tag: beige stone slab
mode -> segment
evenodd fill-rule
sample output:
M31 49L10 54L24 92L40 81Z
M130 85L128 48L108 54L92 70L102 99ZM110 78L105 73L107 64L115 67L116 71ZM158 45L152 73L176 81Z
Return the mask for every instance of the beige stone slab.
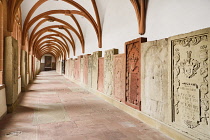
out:
M18 42L12 37L10 36L5 38L5 54L9 54L10 55L5 55L4 64L5 62L4 73L5 85L6 93L6 97L7 103L8 105L12 105L17 100L18 96Z
M97 89L98 87L98 61L99 57L102 57L102 51L96 51L98 52L94 52L92 56L92 67L91 65L92 69L92 79L91 86L93 89Z
M168 40L166 39L162 39L162 40L146 42L147 43L142 43L141 48L141 78L142 76L141 83L141 93L142 103L141 101L142 108L142 112L146 113L146 114L163 122L166 122L167 115L168 111L167 112L168 104L168 52Z
M93 61L92 57L93 58L91 54L89 57L88 55L88 87L91 88L92 86L92 62L93 64L92 59Z
M118 54L118 49L113 49L105 51L104 62L104 93L111 96L113 94L114 86L113 88L114 84L114 55L117 54Z
M37 105L37 110L35 110L33 122L33 124L37 125L40 124L44 124L48 123L59 122L70 121L70 118L69 118L67 113L65 109L64 108L63 104L59 103L54 103L56 104L41 104Z
M170 71L169 78L171 82L168 83L169 89L169 96L168 100L171 101L168 109L170 113L170 125L196 138L204 140L210 139L210 135L209 131L210 127L210 121L209 116L210 112L209 107L210 76L210 64L209 60L210 56L210 40L209 42L210 34L210 28L200 30L175 36L169 38L169 52L171 52L169 56L170 63L169 67Z

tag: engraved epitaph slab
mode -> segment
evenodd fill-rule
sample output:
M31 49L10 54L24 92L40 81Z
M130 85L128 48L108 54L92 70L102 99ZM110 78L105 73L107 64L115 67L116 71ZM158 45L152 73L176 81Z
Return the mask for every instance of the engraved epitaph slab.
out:
M84 55L84 70L83 79L83 83L86 85L88 85L88 56L91 54L86 54L88 55Z
M163 40L145 42L141 44L141 95L142 101L141 105L142 105L141 111L150 116L163 122L167 122L168 110L167 112L168 104L168 61L169 63L168 56L168 39L161 39Z
M99 58L98 64L99 62L98 67L98 89L99 91L103 92L104 86L104 58Z
M74 79L74 72L75 66L75 62L72 58L71 60L71 68L70 66L71 70L71 79Z
M94 52L92 56L92 88L97 90L98 86L98 61L99 57L103 56L102 55L102 51L96 51L98 52Z
M91 89L92 85L92 55L91 55L89 56L88 57L88 87L90 87Z
M175 36L170 38L171 56L171 82L172 116L172 124L176 127L184 131L193 136L198 137L198 136L202 139L210 139L209 126L209 81L210 83L209 76L209 58L210 54L209 52L210 48L209 35L210 29L205 29L197 31L186 34Z
M79 58L74 60L75 64L74 71L74 76L75 80L79 80L80 78L79 79L80 73L80 59Z
M118 100L122 102L125 102L125 54L119 54L114 56L114 97Z
M5 68L4 66L5 72L4 74L5 76L4 80L5 78L6 94L7 92L6 97L7 105L12 105L17 100L18 96L18 42L12 37L10 36L5 38L5 53L11 55L5 55Z
M75 60L75 80L78 80L79 82L80 78L80 56L79 58Z
M140 83L141 75L140 77L141 63L140 65L141 61L140 58L141 58L140 54L141 44L142 42L146 42L146 38L139 38L125 43L126 61L126 82L125 80L126 86L125 91L126 93L125 98L126 104L132 107L137 109L141 109L141 97L140 90L141 92Z
M113 83L114 76L113 78L114 74L114 63L113 58L115 54L118 54L118 49L113 49L105 51L104 60L104 93L108 95L112 95L113 94L113 90L114 82Z
M85 58L81 57L80 64L80 80L83 84L83 78L84 80L83 76L84 72L84 59Z

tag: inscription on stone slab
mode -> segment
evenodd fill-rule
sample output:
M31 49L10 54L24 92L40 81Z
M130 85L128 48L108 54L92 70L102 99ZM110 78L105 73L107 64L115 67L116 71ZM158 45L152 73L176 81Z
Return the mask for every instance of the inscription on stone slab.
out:
M127 104L137 109L141 109L140 104L141 106L141 97L140 90L141 92L140 85L140 68L141 70L140 63L140 57L141 59L140 53L140 49L141 43L146 41L146 39L144 38L140 38L126 43L125 49L126 55L126 86L125 90L126 94L126 104Z
M104 93L108 95L112 95L113 93L113 88L114 82L113 83L114 76L113 78L114 74L114 63L113 58L115 54L118 54L118 49L113 49L105 51L104 60Z
M209 51L210 50L209 33L210 29L205 29L203 30L197 31L183 35L175 36L170 38L171 56L171 78L172 84L171 82L172 93L171 98L172 96L172 120L173 124L180 129L184 129L186 132L196 136L198 132L207 135L209 140L210 136L209 131L210 126L209 115L209 96L210 98L209 91L209 68L210 70L209 59L210 54ZM206 139L205 137L200 139ZM191 130L196 130L195 132Z
M179 105L183 107L183 111L179 113L182 113L182 115L181 115L183 120L194 121L196 122L200 120L200 103L199 98L200 100L199 94L199 90L197 86L198 85L189 85L186 83L184 83L179 87L178 92L180 95L180 101Z
M91 89L92 85L92 55L91 55L89 56L88 57L88 87L90 87Z
M102 92L103 92L104 86L104 58L99 58L99 62L98 67L99 65L98 72L99 70L98 77L98 90Z
M125 102L125 54L119 54L114 56L114 97L118 100L122 102Z
M92 88L97 90L98 86L98 61L99 57L103 56L102 55L102 51L96 51L98 52L94 52L92 56Z
M83 79L84 77L83 82L85 85L88 85L88 58L89 54L85 55L84 56L84 70Z
M168 39L162 39L162 40L146 42L141 44L141 96L142 100L141 107L142 105L141 111L150 116L163 122L167 122L168 114L167 107L168 109L168 61L169 63L168 56Z
M73 60L71 60L71 68L70 66L71 70L71 79L74 79L74 73L75 65L75 61Z
M75 80L80 80L80 59L76 59L75 62L74 74Z
M84 78L83 79L84 69L84 58L81 58L80 61L80 80L83 84L83 80Z

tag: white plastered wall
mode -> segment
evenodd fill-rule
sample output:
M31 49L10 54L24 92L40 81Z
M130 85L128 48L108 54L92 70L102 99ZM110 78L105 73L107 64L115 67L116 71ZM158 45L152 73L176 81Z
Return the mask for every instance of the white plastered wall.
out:
M92 26L87 22L86 27L83 31L84 33L86 50L85 54L91 53L94 51L102 50L102 51L110 49L115 48L119 49L119 53L124 53L124 42L140 37L147 37L148 41L157 40L179 34L185 33L203 28L210 27L210 18L209 14L210 10L210 0L185 0L181 1L173 0L149 0L148 4L146 22L146 33L142 36L138 34L138 28L137 21L134 9L130 1L128 0L97 0L98 9L99 8L104 10L99 11L101 18L103 34L103 48L101 49L98 48L98 44L95 32ZM76 45L77 45L76 56L82 55L80 44L77 40ZM71 54L71 58L74 58L72 52ZM107 4L101 4L105 2Z

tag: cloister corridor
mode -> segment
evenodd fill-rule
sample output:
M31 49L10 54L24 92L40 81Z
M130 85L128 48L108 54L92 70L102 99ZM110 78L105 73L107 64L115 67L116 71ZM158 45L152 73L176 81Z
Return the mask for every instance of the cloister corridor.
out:
M54 71L44 71L39 74L26 92L22 93L18 103L17 109L12 113L6 115L0 122L0 139L3 140L138 140L166 140L170 139L155 129L152 128L122 111L81 87L65 78L61 75L59 75Z

